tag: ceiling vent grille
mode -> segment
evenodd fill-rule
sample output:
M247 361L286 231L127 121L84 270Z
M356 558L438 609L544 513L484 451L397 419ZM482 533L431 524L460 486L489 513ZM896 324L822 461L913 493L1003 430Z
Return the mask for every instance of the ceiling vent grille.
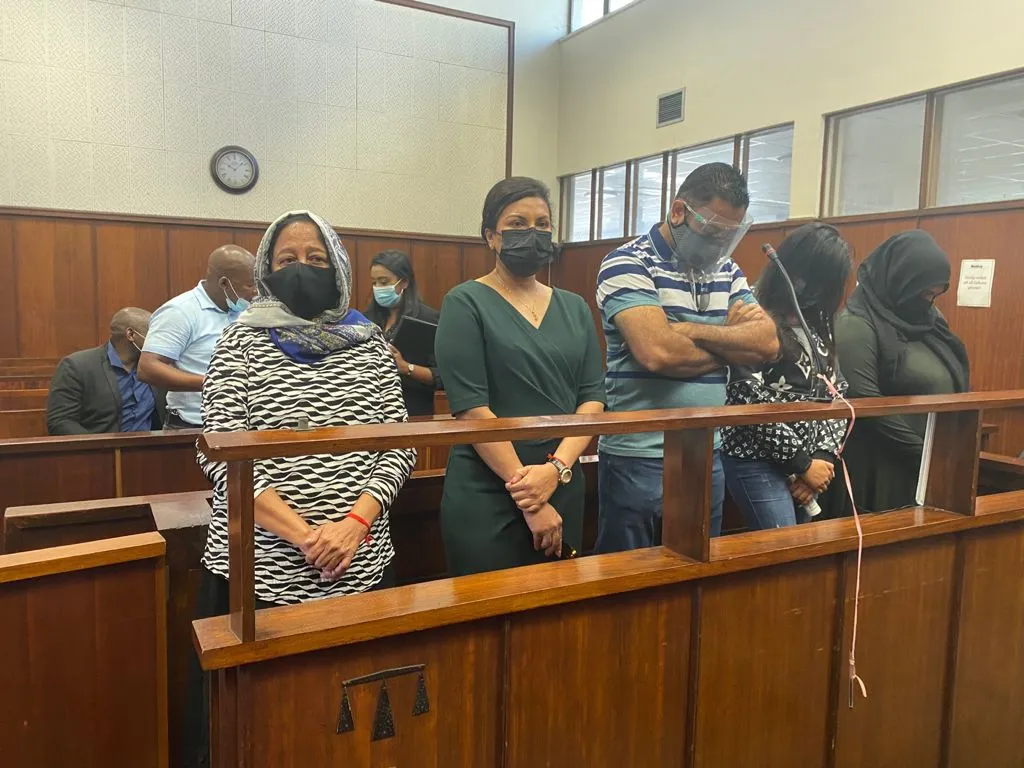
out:
M685 113L685 88L679 90L658 96L657 125L658 128L683 121Z

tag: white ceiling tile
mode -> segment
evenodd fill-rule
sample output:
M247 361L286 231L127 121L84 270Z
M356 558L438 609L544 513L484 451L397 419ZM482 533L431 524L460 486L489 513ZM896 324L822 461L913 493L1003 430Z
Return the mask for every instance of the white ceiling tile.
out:
M322 166L299 164L296 169L295 198L295 206L300 209L310 210L316 213L322 213L326 208L326 168Z
M267 32L265 40L266 94L276 98L287 98L292 96L296 89L296 81L297 59L300 53L300 45L298 39L291 37Z
M231 29L229 25L200 21L198 25L198 55L199 63L198 82L201 87L226 89L231 83Z
M9 167L10 201L12 205L30 207L48 207L52 203L50 183L51 179L50 164L51 142L42 135L25 136L11 135L8 139L8 159Z
M265 28L266 13L264 0L232 0L231 8L232 16L231 22L233 25L262 30Z
M297 167L295 163L267 160L261 167L261 173L260 184L265 188L265 203L269 218L273 219L285 212L296 209L296 183Z
M265 31L292 36L296 35L295 10L295 0L269 0L265 5Z
M276 100L268 97L265 101L264 112L266 116L266 138L267 142L266 153L268 159L280 163L296 165L298 155L296 151L297 115L297 103L293 100Z
M358 210L359 194L357 188L357 174L356 170L337 168L327 168L325 185L326 191L326 199L324 213L327 219L333 226L347 228L359 226L358 219Z
M93 72L98 72L115 75L123 75L125 70L125 47L126 15L124 7L95 2L90 2L88 8L88 69ZM76 32L81 38L81 27Z
M327 0L296 0L296 34L300 37L324 42L327 38Z
M161 9L164 14L169 14L189 18L195 18L197 15L197 0L162 0L162 4ZM209 0L198 0L199 4L205 4Z
M177 216L199 216L199 195L200 181L206 164L198 153L176 152L166 152L165 157L166 199L165 203L170 214Z
M264 91L265 71L265 33L257 30L233 27L231 36L232 90L260 96Z
M357 40L357 22L355 8L355 0L327 0L327 40L333 45L355 47Z
M296 131L296 140L298 151L296 156L297 160L307 164L326 165L327 147L326 105L299 102L297 106Z
M358 70L357 74L358 96L358 109L365 110L383 112L386 108L385 92L387 79L386 72L386 54L378 51L365 50L359 49L358 54Z
M199 152L198 113L198 90L195 86L166 84L164 90L164 148L178 152Z
M329 104L354 109L357 103L357 50L353 47L338 47L330 45L327 52L327 99Z
M3 28L5 39L6 56L12 61L45 65L47 57L47 41L46 37L47 13L45 0L19 0L15 2L6 2L4 8ZM84 47L80 53L84 56Z
M356 38L357 48L378 51L383 51L385 47L386 33L386 4L372 0L354 0L355 10Z
M124 212L129 210L129 151L127 146L115 146L93 143L91 147L92 166L91 171L91 195L92 207L96 210L110 212Z
M355 169L358 163L357 140L357 116L354 110L330 106L327 115L327 165L333 167Z
M91 203L91 157L90 144L86 142L53 140L51 148L50 165L51 179L50 183L52 205L58 208L76 210L83 210L89 208Z
M46 22L47 62L52 66L76 69L85 68L87 59L87 35L83 34L87 29L87 0L65 0L61 2L50 2L47 7ZM7 5L18 5L22 0L16 1Z
M231 0L199 0L197 4L197 19L224 24L231 24Z
M125 5L129 8L134 8L148 11L159 12L161 9L161 0L126 0Z
M88 73L88 91L91 141L115 145L128 145L127 125L127 98L126 81L123 77L98 73Z
M297 60L296 95L299 101L314 102L321 104L326 103L327 89L327 63L326 44L311 40L305 40L301 42L302 50Z
M165 83L172 83L178 86L196 86L198 82L198 24L196 19L169 15L165 13L163 17L162 35L163 43L163 75Z
M233 119L233 99L231 91L227 91L199 88L198 100L200 153L210 157L215 150L234 142Z
M128 138L130 146L157 149L162 149L164 143L163 136L163 83L158 80L144 80L129 78L127 82L128 124Z
M132 213L144 215L164 215L167 211L167 203L165 177L166 173L165 154L164 150L136 147L130 147L129 152L129 198Z
M246 94L233 94L233 120L234 136L237 143L254 154L258 162L262 162L266 155L267 138L266 140L267 120L264 108L264 99L252 97Z
M483 70L445 64L440 66L440 117L442 121L484 126L494 128L506 127L507 80L504 75Z
M163 79L162 63L162 38L161 17L159 13L129 7L126 11L126 73L129 78L142 79Z
M0 132L0 205L6 206L11 205L10 192L10 171L9 144L10 138L7 133ZM0 99L0 108L3 108L3 103Z
M90 137L90 127L88 105L87 75L84 71L49 69L47 83L48 114L49 118L49 135L54 138L78 141L88 141Z
M437 120L439 112L439 63L393 55L387 55L386 67L385 112Z
M39 65L9 62L6 69L5 86L5 96L8 108L6 114L0 116L0 120L6 121L6 131L12 134L47 137L49 129L49 115L46 80L49 72L46 67Z

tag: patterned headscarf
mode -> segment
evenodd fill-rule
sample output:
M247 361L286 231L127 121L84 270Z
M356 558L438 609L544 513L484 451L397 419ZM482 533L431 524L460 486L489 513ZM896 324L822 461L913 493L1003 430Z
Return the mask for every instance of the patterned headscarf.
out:
M239 323L250 327L268 329L273 340L286 354L301 362L313 362L332 352L366 342L381 331L361 314L349 308L352 279L349 257L337 233L326 221L313 212L304 210L285 213L269 226L262 239L256 254L255 273L258 296L239 318ZM311 320L300 318L270 292L263 279L270 274L273 256L272 244L279 229L297 217L306 219L314 224L320 232L335 272L339 296L338 305Z

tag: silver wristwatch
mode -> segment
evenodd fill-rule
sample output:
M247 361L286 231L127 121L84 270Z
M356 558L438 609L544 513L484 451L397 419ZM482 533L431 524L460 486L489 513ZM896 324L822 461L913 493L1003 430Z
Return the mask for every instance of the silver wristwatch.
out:
M559 485L567 485L571 482L573 475L572 469L568 467L557 457L553 455L549 455L547 461L555 467L558 474L558 481Z

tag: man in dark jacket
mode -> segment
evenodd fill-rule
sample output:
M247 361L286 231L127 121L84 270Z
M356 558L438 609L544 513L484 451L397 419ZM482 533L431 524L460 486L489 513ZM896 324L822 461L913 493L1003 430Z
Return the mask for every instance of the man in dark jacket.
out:
M52 379L47 402L47 422L49 435L91 434L158 430L162 427L166 395L137 379L137 364L149 325L150 313L142 309L130 307L119 310L111 320L109 341L103 345L71 354L60 362Z

